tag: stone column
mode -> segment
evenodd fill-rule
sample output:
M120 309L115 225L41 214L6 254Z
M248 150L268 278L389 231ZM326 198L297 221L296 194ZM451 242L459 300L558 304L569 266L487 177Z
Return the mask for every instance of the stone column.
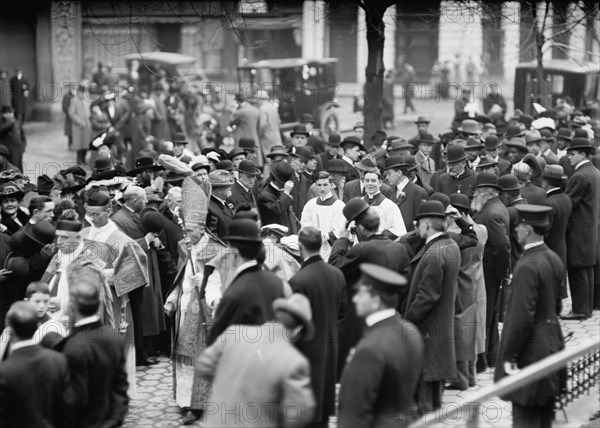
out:
M325 10L326 6L323 0L306 0L303 2L302 21L302 56L305 58L322 58L324 54L325 46L324 47L325 37Z
M385 70L390 70L395 68L396 48L395 50L396 24L396 5L388 7L384 15L385 30L384 35L385 37L383 59Z
M357 84L359 84L361 89L365 81L365 71L368 61L368 51L365 16L365 12L362 8L357 6L358 7L357 22L357 56L356 60L357 66Z

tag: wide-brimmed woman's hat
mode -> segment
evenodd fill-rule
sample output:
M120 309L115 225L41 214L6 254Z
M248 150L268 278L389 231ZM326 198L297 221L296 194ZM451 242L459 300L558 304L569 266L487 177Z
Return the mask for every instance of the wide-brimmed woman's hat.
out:
M15 198L19 200L23 199L24 193L20 187L16 183L12 182L8 182L0 185L0 200L8 198Z

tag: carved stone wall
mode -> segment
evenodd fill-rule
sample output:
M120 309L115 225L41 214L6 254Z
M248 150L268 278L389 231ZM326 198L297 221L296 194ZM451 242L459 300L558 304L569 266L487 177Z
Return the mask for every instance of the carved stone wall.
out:
M50 18L52 75L52 84L55 95L65 91L67 87L70 83L79 81L82 77L81 52L81 4L78 2L61 1L57 2L51 2ZM46 98L50 95L51 90L47 90Z

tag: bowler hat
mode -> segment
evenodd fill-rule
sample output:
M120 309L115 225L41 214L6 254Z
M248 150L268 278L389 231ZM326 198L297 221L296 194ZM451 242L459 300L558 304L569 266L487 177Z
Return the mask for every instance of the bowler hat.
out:
M404 169L402 170L410 171L418 169L418 164L417 166L416 159L411 155L401 155L402 156L404 164L400 166Z
M256 143L254 139L252 138L247 137L243 137L239 139L238 144L239 148L240 148L247 151L256 151Z
M178 132L173 135L173 139L171 141L174 145L179 144L184 144L186 145L190 143L186 140L185 134L181 132Z
M570 145L567 149L567 151L577 150L579 151L583 151L589 154L594 148L591 144L590 140L586 138L576 137L578 138L574 138Z
M302 160L307 161L311 158L312 154L313 154L309 147L301 146L297 147L293 146L288 153L291 156L302 159Z
M516 137L522 137L525 133L525 131L521 129L518 125L509 125L506 130L505 137L508 141L509 140Z
M315 328L312 322L312 313L310 303L307 297L298 293L294 293L288 298L279 298L273 301L272 307L274 311L284 311L289 313L299 320L303 324L302 339L304 341L310 340L314 335Z
M228 158L231 160L236 156L241 155L247 156L248 154L244 149L240 147L237 147L233 149L232 150L229 154Z
M145 207L139 214L141 221L141 223L145 231L150 232L157 233L161 232L164 228L164 216L157 211L153 208L149 207Z
M462 121L461 126L458 130L464 134L480 134L481 132L479 128L479 124L476 120L470 119L466 119Z
M437 201L441 202L445 209L450 205L450 201L449 196L443 193L439 192L435 192L429 196L429 201Z
M348 137L341 142L340 145L344 150L348 147L358 146L360 150L365 151L366 151L366 149L360 142L356 137Z
M275 157L276 156L283 156L287 157L288 155L287 149L283 146L279 145L276 145L272 147L271 146L270 153L266 154L266 157L271 158Z
M23 199L24 193L17 184L11 181L0 185L0 200L8 198L15 198L19 200Z
M208 180L213 188L221 187L225 187L232 186L234 182L229 171L223 170L218 170L218 169L208 174Z
M235 171L235 166L231 160L226 159L218 162L215 165L215 169L218 170L225 170L231 172Z
M462 161L466 159L467 157L465 150L462 145L456 144L454 144L447 148L447 162L448 164Z
M339 147L341 142L341 135L339 134L333 134L333 133L329 135L329 137L327 143L328 144L332 146Z
M530 129L531 125L531 124L533 121L533 117L530 115L525 114L521 114L519 117L519 122L523 124L523 126L524 124L526 129Z
M524 139L519 137L515 137L506 142L506 146L509 147L515 148L525 153L528 153L528 148L526 147L526 143Z
M470 208L470 204L469 197L463 193L454 193L449 196L450 201L450 205L460 210L463 210L468 211L472 208Z
M258 175L259 172L254 161L245 159L241 161L238 167L238 172L253 176Z
M234 219L230 224L228 229L227 236L222 238L227 241L232 241L249 242L258 243L262 242L262 238L259 235L259 230L256 222L252 220L248 219Z
M570 129L566 128L560 128L556 136L557 139L563 139L569 141L569 142L572 141L572 134Z
M43 174L37 177L37 184L36 191L41 195L49 195L51 191L55 184L53 180L45 174Z
M485 149L488 150L493 150L499 147L500 143L498 137L495 135L489 135L485 138L484 145Z
M127 172L126 176L134 177L144 171L151 171L149 172L164 170L164 167L159 165L155 164L153 158L144 156L136 159L135 164L135 168Z
M587 130L582 128L578 129L575 129L573 135L573 139L578 138L588 138L589 136L589 134Z
M354 197L348 201L343 209L343 214L347 221L349 223L356 219L360 215L370 208L369 204L361 197Z
M468 150L480 149L484 147L483 146L478 138L469 137L467 141L467 143L465 149Z
M475 184L470 186L472 188L477 188L488 187L493 188L498 190L502 190L498 183L498 178L495 174L488 172L483 172L476 176Z
M414 120L414 124L418 124L423 123L429 124L430 122L430 121L427 117L423 116L419 116L415 122Z
M435 138L432 134L426 133L418 137L417 143L428 143L430 144L439 143L439 141L435 139Z
M519 205L515 205L515 208L519 216L519 223L523 223L533 225L541 226L545 226L549 225L549 215L552 210L552 207L539 205L529 204L521 204Z
M406 165L403 157L398 155L394 155L389 157L384 160L385 169L388 170L394 168L399 168Z
M3 268L7 270L11 271L10 278L13 279L25 279L29 274L29 265L28 260L23 257L18 256L14 255L16 253L10 253L5 260Z
M369 286L376 290L390 294L403 294L407 291L408 283L407 278L392 270L376 264L370 263L362 263L358 266L362 273L360 283L366 286Z
M302 124L309 123L310 123L314 124L315 122L312 115L309 113L303 113L299 122Z
M354 124L353 130L356 130L358 128L364 128L364 123L362 122L356 122L355 126Z
M509 173L499 177L497 183L501 189L501 191L513 191L518 190L524 187L524 184L519 182L515 175Z
M309 136L309 134L305 126L303 125L296 125L290 134L291 137L294 137L296 135L303 135L307 137Z
M280 162L274 165L271 171L271 174L275 180L281 183L284 183L290 180L294 172L293 168L288 164L284 162Z
M545 178L562 180L566 180L568 178L564 173L563 167L560 165L546 165L543 171L542 176Z
M540 135L543 141L549 142L554 140L553 134L551 130L547 128L544 128L539 130Z
M427 217L431 217L444 218L446 217L445 210L443 203L437 200L425 201L421 203L418 210L418 214L413 218L416 220Z
M5 145L1 144L0 145L0 155L2 155L6 157L10 157L10 152L8 148Z
M56 229L50 222L46 221L38 221L30 228L24 228L23 230L24 234L32 240L44 246L53 242L55 237L55 233Z
M346 167L346 162L340 159L332 159L328 161L327 160L326 170L327 172L332 173L345 173L347 172Z

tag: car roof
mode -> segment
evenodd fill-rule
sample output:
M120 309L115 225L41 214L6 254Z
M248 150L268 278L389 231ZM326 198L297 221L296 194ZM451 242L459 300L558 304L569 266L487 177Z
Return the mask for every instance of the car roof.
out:
M275 59L263 60L247 64L237 67L241 69L264 68L292 68L306 65L333 64L338 62L338 59L334 58L306 59L307 58L285 58L281 59Z
M558 71L576 73L596 72L600 73L600 70L597 63L596 64L589 62L581 65L571 60L557 59L552 59L550 60L544 60L544 70L551 71ZM519 63L516 68L521 69L537 68L537 61L531 61L529 62Z
M170 52L145 52L139 53L140 52L126 55L123 57L128 61L137 59L143 62L154 62L172 65L191 64L195 62L196 58L191 56Z

